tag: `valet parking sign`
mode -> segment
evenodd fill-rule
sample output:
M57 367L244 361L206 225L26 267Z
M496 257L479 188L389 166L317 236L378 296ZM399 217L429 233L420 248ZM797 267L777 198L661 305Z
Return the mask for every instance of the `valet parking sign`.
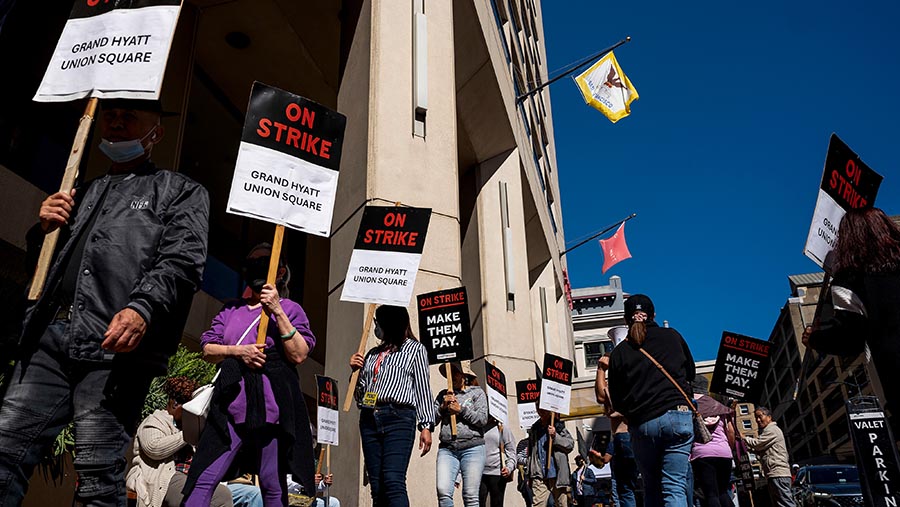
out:
M338 397L337 382L333 379L328 377L316 375L317 385L317 442L323 444L334 445L338 445L339 434L338 416Z
M402 306L408 306L412 295L431 216L431 208L365 206L363 214L340 300L345 301Z
M540 381L534 379L530 380L516 381L517 407L520 425L521 429L529 429L539 418L537 411L537 404L540 397Z
M822 268L826 268L826 257L833 249L837 236L840 222L846 212L851 209L873 206L877 192L883 178L868 166L844 143L833 133L830 140L822 179L811 226L805 248L805 254Z
M420 338L427 351L429 364L438 364L443 362L469 360L473 358L473 350L466 290L464 286L458 288L424 294L417 296L418 318Z
M753 338L725 331L723 334L709 390L712 392L756 403L761 392L768 367L771 343Z
M506 381L505 374L498 368L489 363L485 363L488 405L488 414L503 425L508 425L508 403Z
M878 507L897 506L900 498L900 458L887 419L876 398L851 398L846 403L853 449L861 479L862 492L867 505Z
M227 207L227 212L268 221L315 235L328 237L330 233L346 119L343 115L305 98L255 81L252 90Z
M48 68L33 100L40 102L54 102L67 101L85 97L158 99L170 49L181 8L181 0L75 0L74 6L49 63Z
M542 375L539 403L539 408L553 412L568 415L570 407L573 366L573 362L564 358L550 354L545 354Z

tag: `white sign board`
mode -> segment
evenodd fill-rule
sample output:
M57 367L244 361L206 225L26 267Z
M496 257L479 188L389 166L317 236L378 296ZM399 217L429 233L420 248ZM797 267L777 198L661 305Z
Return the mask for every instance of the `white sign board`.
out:
M571 385L573 370L573 361L550 354L544 354L544 366L542 373L539 408L560 414L568 414L570 409L571 395Z
M258 82L253 85L227 207L229 213L268 221L315 235L329 237L337 187L343 135L347 119L343 115L300 96Z
M113 2L98 0L77 0L58 42L34 99L39 102L51 102L68 101L85 97L115 98L159 99L168 57L181 7L181 0L124 0Z
M366 206L350 261L341 297L341 301L408 306L412 296L432 209L425 208Z
M523 381L516 381L517 407L520 427L525 430L529 429L539 418L537 410L537 404L540 394L539 382L536 380L527 380Z
M508 425L508 401L505 374L498 368L488 363L485 364L487 389L488 409L488 414L503 425Z
M337 384L335 380L328 377L316 375L317 383L317 442L321 444L334 445L338 445L339 441L339 418L338 405Z

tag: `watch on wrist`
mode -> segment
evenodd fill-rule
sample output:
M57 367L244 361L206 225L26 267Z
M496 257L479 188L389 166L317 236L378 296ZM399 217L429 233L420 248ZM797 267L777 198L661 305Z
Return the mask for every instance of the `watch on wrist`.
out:
M430 432L433 432L435 425L432 423L419 423L418 425L418 429L420 432L426 429Z

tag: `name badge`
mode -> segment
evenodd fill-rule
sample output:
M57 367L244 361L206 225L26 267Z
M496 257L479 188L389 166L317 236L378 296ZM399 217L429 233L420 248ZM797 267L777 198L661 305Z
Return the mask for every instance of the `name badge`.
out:
M377 398L377 393L373 392L366 392L362 402L363 406L373 408L376 406Z

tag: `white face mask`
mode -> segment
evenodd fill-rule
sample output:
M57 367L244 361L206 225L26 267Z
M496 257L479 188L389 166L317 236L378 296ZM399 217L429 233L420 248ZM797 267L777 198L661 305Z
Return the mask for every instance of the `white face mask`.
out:
M103 139L98 148L111 160L116 163L124 163L132 161L142 156L146 151L142 142L156 132L156 126L140 139L117 142L113 142Z

